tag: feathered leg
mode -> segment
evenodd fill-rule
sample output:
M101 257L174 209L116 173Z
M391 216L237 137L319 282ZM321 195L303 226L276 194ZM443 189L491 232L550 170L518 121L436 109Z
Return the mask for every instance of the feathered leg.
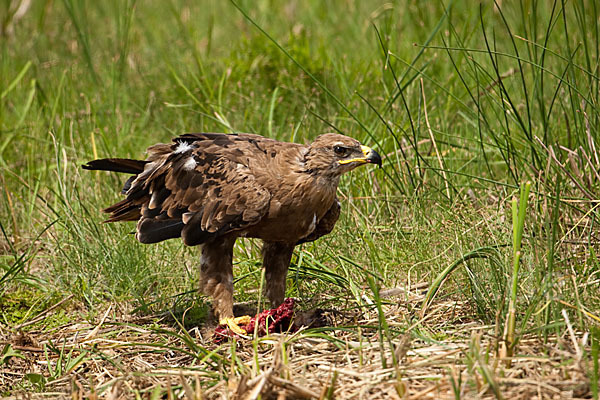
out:
M270 300L272 307L276 307L283 303L286 286L286 278L292 255L295 245L291 244L276 242L265 242L262 250L263 254L263 265L265 269L265 282L266 286L265 290L267 298Z
M213 241L205 243L202 247L200 266L200 290L205 294L213 297L213 307L220 324L228 325L231 330L238 334L247 334L238 324L250 321L248 316L235 318L233 314L233 269L232 264L233 248L236 238L235 236L226 236Z

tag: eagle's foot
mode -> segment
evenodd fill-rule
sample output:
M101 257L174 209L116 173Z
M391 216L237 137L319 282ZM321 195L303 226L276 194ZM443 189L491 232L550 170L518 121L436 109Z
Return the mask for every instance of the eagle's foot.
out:
M235 317L228 317L220 319L219 322L220 325L225 325L234 333L244 336L248 334L244 329L239 326L240 324L247 325L251 320L251 316L245 315L247 316Z

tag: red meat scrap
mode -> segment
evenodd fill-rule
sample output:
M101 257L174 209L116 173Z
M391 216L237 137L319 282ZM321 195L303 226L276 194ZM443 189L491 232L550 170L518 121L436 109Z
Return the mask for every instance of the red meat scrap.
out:
M254 332L256 325L258 325L257 332L257 336L264 336L267 332L267 328L269 334L275 332L294 332L298 329L292 322L294 314L294 308L295 302L293 298L287 298L279 307L263 311L252 318L248 324L239 326L243 329L251 336ZM214 342L220 343L225 342L228 338L238 336L225 325L220 325L215 329Z

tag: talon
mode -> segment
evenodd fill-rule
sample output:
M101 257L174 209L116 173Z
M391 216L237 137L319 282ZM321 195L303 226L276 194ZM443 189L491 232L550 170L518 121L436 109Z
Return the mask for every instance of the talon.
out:
M239 326L239 324L248 324L252 318L249 316L243 316L234 318L230 317L224 318L219 320L219 324L225 325L233 332L239 335L246 336L248 334L244 329Z
M237 317L234 318L234 322L239 325L246 325L250 323L252 318L251 316L247 315L243 316Z

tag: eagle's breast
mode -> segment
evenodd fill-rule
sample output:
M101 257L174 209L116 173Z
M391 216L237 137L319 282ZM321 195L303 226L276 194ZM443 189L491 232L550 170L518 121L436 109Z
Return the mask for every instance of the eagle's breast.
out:
M316 179L312 175L296 173L285 175L280 175L280 181L270 183L274 186L268 188L271 194L269 209L266 215L255 226L248 229L245 236L250 237L258 237L266 240L293 243L297 242L314 231L319 221L329 209L333 203L337 186L337 181L330 182Z

